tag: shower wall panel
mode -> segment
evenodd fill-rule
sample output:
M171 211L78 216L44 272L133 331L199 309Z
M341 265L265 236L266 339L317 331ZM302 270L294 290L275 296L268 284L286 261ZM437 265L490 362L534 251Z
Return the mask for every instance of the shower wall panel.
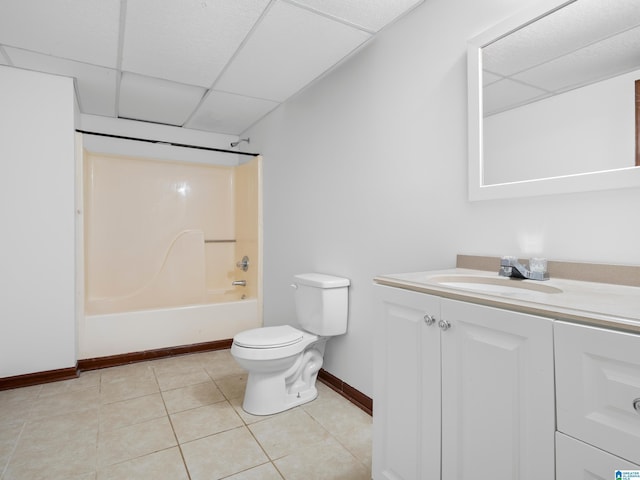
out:
M246 255L250 262L247 273L237 269L235 273L235 280L245 279L247 283L246 287L240 287L247 298L256 298L259 292L260 266L259 238L260 226L259 206L260 186L260 158L255 158L248 162L236 167L235 201L236 205L236 255L238 259Z
M234 167L196 164L85 153L85 208L86 310L87 314L106 313L191 304L205 302L209 294L227 291L233 278L235 262L236 211L235 174Z

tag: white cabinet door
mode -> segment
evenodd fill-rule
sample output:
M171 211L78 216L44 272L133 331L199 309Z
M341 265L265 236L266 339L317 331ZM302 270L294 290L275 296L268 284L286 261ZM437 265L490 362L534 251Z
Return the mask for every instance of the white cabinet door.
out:
M640 471L640 466L636 465L561 433L557 431L556 436L556 480L614 480L616 472L621 470Z
M372 472L374 480L440 480L440 348L439 331L435 323L429 326L424 315L439 316L439 298L406 290L376 285L377 300L374 339L374 404L373 427L373 461Z
M594 327L557 322L555 326L556 373L558 418L558 430L636 464L640 464L640 335L614 331ZM634 409L634 402L638 404L638 410Z
M441 334L442 362L442 480L492 479L497 480L531 480L554 479L554 432L553 333L551 320L539 317L446 299L441 300L441 318L452 325Z

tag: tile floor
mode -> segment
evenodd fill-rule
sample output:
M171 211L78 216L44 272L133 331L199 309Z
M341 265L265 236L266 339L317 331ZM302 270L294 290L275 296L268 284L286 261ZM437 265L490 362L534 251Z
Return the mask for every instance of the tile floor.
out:
M371 417L318 381L319 396L315 401L276 415L265 417L252 416L240 409L247 375L234 361L228 349L165 359L82 373L77 379L0 392L0 480L165 480L205 480L214 479L255 480L336 479L355 480L371 478Z

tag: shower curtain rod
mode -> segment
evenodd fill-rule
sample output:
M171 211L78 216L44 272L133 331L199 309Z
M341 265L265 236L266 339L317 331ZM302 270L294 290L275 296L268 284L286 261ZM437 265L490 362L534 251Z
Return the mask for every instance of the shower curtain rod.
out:
M76 132L84 134L130 140L139 141L157 144L171 145L172 146L189 148L226 153L249 156L258 156L260 153L254 153L237 151L217 148L191 145L171 142L132 137L87 131L86 130L76 129Z

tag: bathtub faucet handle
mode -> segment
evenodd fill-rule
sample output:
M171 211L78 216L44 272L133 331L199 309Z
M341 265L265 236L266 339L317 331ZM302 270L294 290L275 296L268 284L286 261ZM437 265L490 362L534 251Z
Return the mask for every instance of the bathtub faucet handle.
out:
M249 260L248 256L245 255L241 260L236 263L236 266L243 271L246 272L248 269L249 264Z

